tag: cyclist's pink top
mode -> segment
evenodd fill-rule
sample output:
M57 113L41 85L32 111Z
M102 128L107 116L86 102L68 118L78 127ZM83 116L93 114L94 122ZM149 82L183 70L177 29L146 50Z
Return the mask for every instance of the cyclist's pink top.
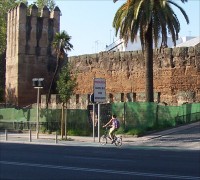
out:
M114 118L112 121L112 127L117 128L117 120Z

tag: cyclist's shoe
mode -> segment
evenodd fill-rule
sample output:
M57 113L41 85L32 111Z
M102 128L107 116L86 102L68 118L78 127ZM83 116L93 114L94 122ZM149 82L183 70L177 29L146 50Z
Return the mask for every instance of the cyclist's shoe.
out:
M116 139L112 140L111 144L112 144L116 141L114 140Z

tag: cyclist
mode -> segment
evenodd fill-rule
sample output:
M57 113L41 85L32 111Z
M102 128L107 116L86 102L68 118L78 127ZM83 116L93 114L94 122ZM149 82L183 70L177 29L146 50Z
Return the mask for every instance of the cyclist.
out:
M116 117L116 115L112 115L112 117L109 121L108 123L103 126L104 127L110 126L111 127L109 131L109 135L112 141L113 144L115 141L114 137L114 133L118 130L119 126L119 124L118 126L119 122Z

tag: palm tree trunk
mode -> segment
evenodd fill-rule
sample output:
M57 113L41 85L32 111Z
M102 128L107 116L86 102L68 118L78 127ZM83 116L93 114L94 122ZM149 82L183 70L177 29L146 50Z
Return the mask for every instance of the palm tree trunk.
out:
M67 140L67 103L66 103L65 116L64 115L65 119L65 140Z
M152 21L149 25L148 29L145 35L145 72L146 86L145 90L146 98L146 102L154 102L154 98L153 85L153 45L152 28Z
M64 103L62 103L62 109L61 122L61 137L63 140L64 132Z

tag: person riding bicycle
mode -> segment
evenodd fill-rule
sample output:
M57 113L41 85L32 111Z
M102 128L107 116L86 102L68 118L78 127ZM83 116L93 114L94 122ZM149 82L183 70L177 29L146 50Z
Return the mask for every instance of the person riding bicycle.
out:
M111 126L110 130L109 131L109 135L112 141L113 144L115 140L114 139L114 133L118 130L119 126L118 124L119 122L116 117L116 115L112 115L112 117L107 124L106 123L103 127Z

